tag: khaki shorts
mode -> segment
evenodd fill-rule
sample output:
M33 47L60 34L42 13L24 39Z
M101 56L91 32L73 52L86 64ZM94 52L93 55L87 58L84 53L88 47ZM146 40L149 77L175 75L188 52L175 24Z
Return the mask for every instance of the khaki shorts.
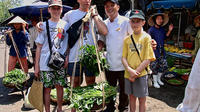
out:
M135 96L136 97L140 97L138 98L148 96L148 84L147 82L148 76L146 75L138 78L136 78L134 82L130 82L129 79L125 78L125 92L127 95L131 95L131 94Z

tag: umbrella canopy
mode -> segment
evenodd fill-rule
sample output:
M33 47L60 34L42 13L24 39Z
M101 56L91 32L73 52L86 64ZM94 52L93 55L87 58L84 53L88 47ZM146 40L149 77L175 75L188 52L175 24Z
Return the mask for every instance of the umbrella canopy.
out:
M10 9L9 8L9 12L14 14L15 15L19 16L28 17L36 16L40 17L40 9L42 9L42 13L43 17L45 17L49 16L48 9L48 3L46 2L38 2L34 3L30 5L22 6ZM72 9L73 8L69 6L63 5L63 13L65 13Z
M147 9L154 8L163 8L168 9L172 7L175 8L191 8L189 9L195 8L199 0L158 0L160 1L156 1L150 2L152 3L148 5L147 8Z

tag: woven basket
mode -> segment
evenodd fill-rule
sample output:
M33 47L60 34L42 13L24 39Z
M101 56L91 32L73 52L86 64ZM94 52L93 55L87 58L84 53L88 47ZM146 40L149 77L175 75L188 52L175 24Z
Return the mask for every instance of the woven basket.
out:
M15 84L11 83L7 84L2 84L6 87L11 88L17 88ZM23 82L22 86L24 87L26 85L26 81L24 82Z
M99 105L95 103L91 109L91 111L95 112L98 111L104 110L106 105L108 104L106 102L103 108L103 104Z

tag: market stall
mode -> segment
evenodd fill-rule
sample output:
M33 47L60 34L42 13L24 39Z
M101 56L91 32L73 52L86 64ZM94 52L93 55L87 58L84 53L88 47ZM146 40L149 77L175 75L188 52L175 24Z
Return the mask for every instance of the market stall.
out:
M192 33L194 32L194 29L190 27L194 25L193 21L194 17L200 14L199 11L199 1L197 0L161 0L157 1L154 1L147 6L147 11L148 15L151 15L159 10L169 15L169 22L167 26L171 23L175 26L170 36L166 39L165 44L165 49L167 56L167 60L169 68L170 73L165 73L164 78L168 77L168 76L173 78L176 77L180 78L187 81L188 76L190 72L190 70L192 66L193 65L192 60L193 57L192 52L194 48L194 38L196 33ZM175 83L177 81L171 81ZM177 75L172 75L175 74Z

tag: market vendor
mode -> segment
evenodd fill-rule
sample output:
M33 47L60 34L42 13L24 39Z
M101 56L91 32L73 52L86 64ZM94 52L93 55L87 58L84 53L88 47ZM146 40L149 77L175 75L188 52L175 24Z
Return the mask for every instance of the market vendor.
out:
M18 16L16 17L7 24L10 25L14 27L14 30L10 31L7 31L8 34L6 38L6 43L9 47L10 46L9 58L8 65L8 72L14 70L17 62L21 61L22 66L25 73L28 73L27 54L27 49L26 45L29 40L29 35L27 31L25 29L26 24L27 26L27 22L23 20L23 19ZM16 46L14 49L14 45L16 44ZM12 40L13 37L13 42ZM19 55L19 60L18 58ZM19 53L16 53L17 52Z
M151 16L148 21L148 24L151 26L148 32L151 36L153 40L154 39L157 43L157 46L155 50L154 51L156 57L156 61L152 62L151 63L151 67L153 74L153 81L154 85L152 85L156 88L160 88L160 85L164 85L165 84L161 81L161 77L164 71L167 70L167 63L164 48L164 38L165 40L167 36L168 37L173 29L173 24L171 24L170 23L168 32L167 33L163 27L164 26L168 23L169 19L168 14L162 13L159 12Z
M197 33L195 37L195 48L193 52L192 53L193 57L195 58L196 55L198 50L200 47L200 15L199 15L195 17L194 22L195 28L197 29Z

